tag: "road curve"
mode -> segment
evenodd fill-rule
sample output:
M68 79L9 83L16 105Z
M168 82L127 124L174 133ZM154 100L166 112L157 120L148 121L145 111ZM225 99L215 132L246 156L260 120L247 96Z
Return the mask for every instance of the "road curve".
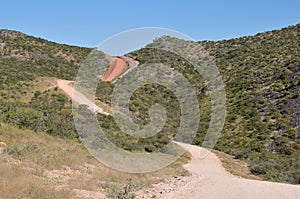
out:
M220 160L215 154L211 152L203 159L199 159L200 150L206 150L206 149L196 146L191 145L188 150L191 153L192 157L190 162L184 166L186 169L194 175L201 176L201 182L188 187L182 187L174 193L169 194L171 195L162 198L171 198L212 199L264 199L295 199L300 198L300 186L287 184L277 183L262 181L245 179L235 176L226 172ZM180 145L186 145L181 143L176 143Z

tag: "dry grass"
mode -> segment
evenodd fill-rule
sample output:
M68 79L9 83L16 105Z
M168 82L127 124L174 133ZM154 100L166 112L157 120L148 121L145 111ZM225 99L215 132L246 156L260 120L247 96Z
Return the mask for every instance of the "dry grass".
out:
M213 151L220 159L225 169L232 174L238 176L249 179L261 180L262 179L257 176L253 175L250 171L247 163L243 161L236 159L232 156L220 151L213 150Z
M62 139L51 136L44 133L21 129L5 124L0 124L0 142L4 142L6 146L4 150L0 149L0 197L9 198L85 198L90 196L84 194L91 194L96 196L103 195L113 198L124 194L124 187L130 186L130 192L134 192L141 189L162 181L168 177L189 174L181 166L188 161L189 157L185 155L168 167L156 172L145 174L132 174L120 172L106 167L101 164L91 156L83 145L77 140ZM53 78L41 77L23 85L19 100L26 103L30 101L36 91L47 91L63 93L60 89L56 89L56 85L57 79ZM109 106L100 102L95 102L101 107L110 112Z
M1 164L0 167L0 196L4 198L62 198L67 196L67 192L62 190L59 191L55 189L55 187L44 179L34 175L24 169L24 167L19 165L9 165Z
M0 142L6 143L6 147L3 154L0 154L0 196L6 198L84 198L89 196L84 194L105 195L113 198L118 196L124 194L124 187L130 187L131 192L150 186L154 183L162 182L164 178L181 175L189 175L182 167L182 164L186 163L189 158L187 154L185 155L168 167L156 172L145 174L132 174L120 172L106 167L101 164L90 155L81 143L76 140L64 140L41 133L16 128L6 124L1 124L0 129Z

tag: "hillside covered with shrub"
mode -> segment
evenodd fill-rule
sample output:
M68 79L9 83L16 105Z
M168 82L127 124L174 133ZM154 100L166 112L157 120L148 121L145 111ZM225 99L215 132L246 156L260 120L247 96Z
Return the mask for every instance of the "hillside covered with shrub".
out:
M4 122L13 124L21 128L28 128L36 131L40 131L61 137L78 137L74 127L72 113L70 103L66 96L57 90L55 79L74 79L81 62L91 49L65 45L59 44L42 39L26 35L20 32L7 30L0 30L0 104L1 110L0 119Z
M264 179L300 184L300 47L300 24L278 30L262 33L252 36L216 42L199 42L210 54L216 58L216 62L226 84L227 104L227 119L223 133L216 148L230 154L233 154L237 158L249 160L251 172L266 178Z
M252 173L268 180L300 184L300 31L300 24L279 30L271 31L251 36L215 42L209 41L203 41L194 43L203 47L215 60L224 81L227 98L227 115L224 128L215 149L225 152L248 162ZM76 138L77 136L73 123L70 101L55 87L46 87L42 90L34 90L33 94L23 100L32 90L33 85L38 84L40 77L65 79L74 80L80 63L92 49L57 44L38 38L31 37L15 31L1 30L0 35L0 105L1 109L0 120L22 128L27 128L37 131L42 131L54 136ZM172 92L163 86L155 85L146 85L135 91L129 103L130 110L136 123L142 126L150 122L148 111L152 105L159 103L166 107L168 117L164 128L155 137L142 139L134 138L121 131L116 125L112 117L99 115L99 121L107 130L108 137L119 146L127 150L143 150L149 152L160 150L175 135L180 123L180 113L178 101ZM210 97L203 80L186 60L172 54L150 48L144 48L128 54L140 61L140 65L144 63L163 63L182 73L195 89L199 101L201 117L199 128L194 144L201 145L210 121ZM106 82L98 85L96 94L98 99L109 104L114 84ZM147 47L168 38L174 42L186 42L175 38L165 37L156 40Z
M78 137L74 123L71 100L57 86L57 79L75 80L76 75L82 61L90 53L91 49L59 44L42 39L29 36L19 32L6 30L0 30L0 177L0 197L12 198L85 198L88 192L98 197L117 198L133 198L135 192L157 183L162 179L188 175L182 166L188 161L189 155L184 155L168 167L160 171L148 175L123 173L105 166L92 157ZM116 132L116 136L109 137L122 146L124 140L117 130L112 127L109 132ZM113 123L106 123L106 119L99 116L100 123L113 127ZM133 147L127 150L135 150Z
M248 162L252 173L258 175L267 180L300 184L300 178L300 47L300 23L298 25L245 37L215 42L209 41L197 42L214 58L224 81L227 98L227 115L224 128L215 149L225 152ZM193 144L201 145L210 121L210 98L204 81L187 61L171 53L151 48L166 40L173 42L186 42L172 37L164 37L156 40L145 48L128 54L140 61L140 65L150 63L162 63L182 73L196 90L198 98L201 118L198 132ZM169 89L156 85L146 85L136 91L130 101L130 109L136 122L142 125L149 123L150 119L148 112L149 108L156 103L163 104L168 111L168 119L161 133L166 134L169 138L175 135L180 121L180 112L178 102ZM114 84L106 83L98 86L98 97L103 101L109 103ZM136 142L143 142L142 139Z

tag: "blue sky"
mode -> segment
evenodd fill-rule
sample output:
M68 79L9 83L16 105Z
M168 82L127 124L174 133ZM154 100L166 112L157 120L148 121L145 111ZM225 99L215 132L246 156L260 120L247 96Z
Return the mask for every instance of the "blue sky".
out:
M256 33L288 26L300 23L300 0L273 1L267 0L232 1L234 0L223 1L209 0L205 1L195 0L135 0L79 1L74 0L72 1L53 0L49 1L31 0L26 1L22 0L1 1L0 24L0 29L9 29L18 30L28 34L48 39L56 42L76 45L93 47L97 46L100 42L113 35L126 30L134 28L149 27L159 27L172 29L183 33L196 40L219 40L248 35L252 35Z

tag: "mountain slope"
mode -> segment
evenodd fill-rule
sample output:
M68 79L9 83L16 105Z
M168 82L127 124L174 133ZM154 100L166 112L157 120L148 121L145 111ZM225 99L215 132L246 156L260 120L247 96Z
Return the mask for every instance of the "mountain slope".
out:
M7 30L0 30L0 62L1 68L0 87L5 87L13 85L20 81L26 81L34 79L35 77L44 76L68 79L71 79L75 77L80 63L92 49L59 44L42 39L26 35L20 32Z
M122 197L131 198L134 192L162 180L171 179L175 176L189 175L181 166L188 161L189 156L184 156L165 169L148 175L123 173L104 166L91 156L79 139L74 124L71 101L56 85L58 79L74 80L81 62L89 53L91 49L59 44L26 35L16 31L0 30L0 136L0 197L9 198L82 198L90 197L95 198L103 197L112 198ZM124 141L119 137L120 142Z
M196 43L203 46L210 54L216 58L216 63L221 73L226 87L227 103L227 116L225 126L216 148L248 162L252 173L268 180L300 184L300 130L299 125L300 111L300 99L299 95L300 83L300 24L286 28L259 34L253 36L215 42L205 41ZM0 120L24 128L28 128L62 137L76 137L76 132L72 122L72 113L70 103L66 97L55 88L51 88L41 92L36 91L28 103L21 102L20 97L26 94L27 89L31 87L38 77L43 76L64 79L74 79L80 63L92 49L57 44L37 38L31 37L15 31L1 30L0 35L0 106L2 111L0 115ZM160 103L166 107L168 118L163 130L152 139L135 139L120 131L111 117L99 116L100 124L105 125L113 142L127 150L144 150L148 152L159 150L175 133L180 123L179 103L170 90L158 85L145 85L133 94L129 106L136 123L142 126L150 122L148 111L153 104ZM158 63L162 62L180 72L188 79L195 88L200 105L201 121L194 144L201 145L210 121L210 99L204 82L190 65L183 58L146 48L130 53L130 57L134 57L141 63ZM110 97L114 84L106 82L98 85L96 97L107 103L111 102ZM186 42L175 38L159 38L154 43L164 39L170 39L176 42Z
M56 87L56 78L65 79L75 79L80 63L91 50L91 49L73 46L59 44L42 39L26 35L20 32L8 30L0 30L0 93L1 121L7 122L18 126L22 128L29 128L37 131L41 131L62 137L77 137L73 122L71 105L67 98Z
M215 42L196 42L201 45L216 59L216 63L221 73L226 87L227 103L227 118L222 134L216 146L217 149L233 155L237 158L247 160L253 174L259 175L265 179L300 184L300 178L300 90L300 24L286 28L259 34L253 36ZM151 63L162 62L185 74L186 78L200 91L198 95L202 120L194 144L201 145L208 125L210 114L210 100L206 93L205 84L189 68L185 61L175 56L147 48L129 54L143 63ZM131 108L139 117L148 119L147 110L152 103L143 98L150 99L154 96L145 97L149 92L145 88L137 91L137 95L144 100L133 100L134 107ZM158 39L148 47L161 43L164 39L180 42L184 41L166 37Z
M253 36L217 42L200 42L217 59L217 63L226 83L226 87L228 99L228 121L224 132L223 141L220 139L219 149L235 155L238 158L242 158L249 159L252 172L263 176L267 179L296 183L300 183L300 164L299 160L300 140L300 31L300 24L283 29L259 34ZM248 146L249 142L246 142L241 139L254 139L261 146Z

